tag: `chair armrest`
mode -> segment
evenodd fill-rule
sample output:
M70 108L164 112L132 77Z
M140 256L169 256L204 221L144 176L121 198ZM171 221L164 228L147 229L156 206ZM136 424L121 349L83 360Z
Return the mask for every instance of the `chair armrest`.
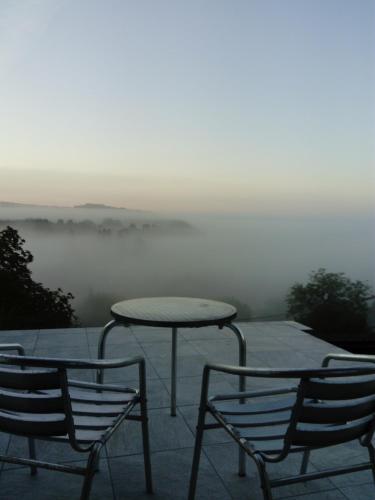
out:
M307 369L280 369L258 368L244 367L215 364L206 364L203 371L201 395L200 405L206 405L208 400L208 394L209 380L211 371L241 376L263 378L290 379L290 378L297 379L315 377L317 378L330 376L333 377L347 377L353 375L375 375L375 368L369 367L327 368L327 367ZM240 399L245 400L248 396L246 392L240 392ZM370 357L362 357L367 359ZM375 359L371 362L375 362Z
M21 366L28 366L60 369L106 369L124 367L137 364L139 365L144 364L144 358L140 356L130 358L112 359L72 359L26 356L21 356L4 354L0 354L0 364L9 364Z
M200 403L201 407L205 406L208 402L208 393L210 373L211 371L224 373L234 375L250 377L279 378L281 377L288 378L288 374L292 378L297 378L296 372L299 370L281 370L245 367L216 364L206 364L204 367L202 380L201 397ZM210 401L226 400L235 399L239 399L243 401L247 398L271 395L283 394L296 391L296 387L291 387L287 387L258 391L235 392L227 395L219 395L213 398L210 398Z
M25 355L25 351L22 345L14 343L15 344L0 344L0 351L11 351L13 350L18 352L18 355L23 356Z
M251 376L258 377L273 377L277 378L276 373L280 373L280 370L276 370L264 368L256 368L239 366L219 364L212 364L210 363L205 365L204 370L208 372L212 371L235 375L251 377Z
M330 361L332 360L345 361L358 362L375 363L375 355L362 355L346 354L332 353L328 353L324 358L322 363L322 367L326 367L328 366Z
M145 401L146 395L146 375L145 360L142 356L137 356L129 358L115 359L96 359L92 360L88 359L75 359L49 358L22 356L4 354L0 354L0 364L7 364L25 367L23 366L33 367L59 369L94 369L99 370L126 367L134 365L138 365L139 369L139 386L140 396L143 401Z
M113 392L117 392L121 393L126 392L136 392L136 389L123 386L119 385L109 384L99 384L94 382L90 382L74 379L69 378L68 381L69 387L81 388L93 390L107 390Z

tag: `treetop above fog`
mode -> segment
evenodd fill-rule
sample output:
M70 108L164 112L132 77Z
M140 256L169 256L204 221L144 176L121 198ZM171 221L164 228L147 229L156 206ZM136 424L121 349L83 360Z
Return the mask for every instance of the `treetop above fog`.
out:
M0 220L0 228L8 226L23 230L29 230L49 234L66 234L70 235L95 234L101 236L110 236L125 237L132 234L143 235L190 235L198 231L192 225L185 221L181 220L161 220L157 221L149 220L129 220L125 221L108 217L99 223L89 220L58 219L57 221L52 221L46 218L32 218L13 220Z

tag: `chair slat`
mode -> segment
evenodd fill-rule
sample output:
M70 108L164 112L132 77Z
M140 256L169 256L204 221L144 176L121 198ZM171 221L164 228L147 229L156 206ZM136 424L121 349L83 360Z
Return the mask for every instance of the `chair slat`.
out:
M260 414L252 415L250 418L249 415L223 415L223 417L227 423L237 427L257 427L262 426L262 427L278 425L282 424L289 423L291 414L291 411L286 411L284 412L276 412L272 414Z
M304 382L304 393L305 397L313 399L332 400L342 400L365 397L375 394L375 377L371 376L372 377L356 377L356 379L350 378L346 380L318 379L311 379Z
M335 423L346 422L362 418L372 414L375 412L375 396L371 396L365 398L355 399L349 402L344 401L338 402L327 401L321 402L317 402L311 401L305 402L301 408L299 416L299 421L309 423Z
M287 425L280 425L272 427L272 431L268 428L253 428L255 427L247 428L236 428L236 430L240 436L240 437L250 441L264 441L279 440L284 438L287 427Z
M249 444L253 450L259 451L268 455L277 455L281 453L284 447L284 440L274 440L272 441L254 441L253 443ZM289 451L291 453L300 452L307 448L301 446L292 446Z
M100 393L92 391L82 390L71 388L69 386L69 393L72 401L76 401L89 402L96 404L109 404L114 405L118 404L123 405L138 397L133 393L126 393L104 392Z
M97 405L89 403L72 402L73 415L100 416L98 415L109 416L116 416L124 410L128 406L132 404L132 401L125 405Z
M288 410L292 408L295 402L295 395L277 399L270 399L259 402L250 402L242 404L235 402L213 402L209 404L211 406L224 415L244 415L242 414L250 415L271 413Z
M93 441L97 441L101 440L104 433L103 431L99 430L84 430L80 429L76 431L76 437L79 442L85 443Z
M76 429L76 440L80 443L89 443L95 441L99 441L102 439L104 432L101 430L94 430ZM56 435L49 437L49 440L61 442L68 442L69 440L68 435L60 436Z
M64 411L64 406L62 396L54 395L45 394L25 393L4 390L0 390L0 408L3 410L11 410L23 412L38 413L56 413Z
M24 370L8 369L0 368L0 387L9 389L28 390L56 389L61 387L60 378L58 370Z
M251 443L251 448L258 451L269 454L279 454L282 450L284 446L284 441L281 439L277 440L267 441L257 441L253 443Z
M291 436L291 441L293 445L319 447L321 447L338 444L359 438L364 435L369 431L373 417L372 416L349 423L340 425L318 425L300 424Z
M73 379L69 378L68 383L70 388L76 388L82 390L82 389L91 391L93 390L101 392L106 391L114 392L125 393L139 394L139 390L115 384L105 384L89 382L81 380Z
M54 414L35 414L15 412L9 413L0 410L0 431L29 436L40 436L63 435L67 433L68 429L65 415L60 413Z
M249 442L248 445L251 449L255 451L259 451L263 453L274 455L281 453L284 447L284 439L276 439L274 440L258 440L253 442ZM302 451L306 448L299 446L293 446L290 450L291 453L297 452ZM240 437L243 438L242 434Z
M100 416L101 417L85 416L74 416L74 424L76 429L97 430L104 430L113 425L116 420L116 417Z

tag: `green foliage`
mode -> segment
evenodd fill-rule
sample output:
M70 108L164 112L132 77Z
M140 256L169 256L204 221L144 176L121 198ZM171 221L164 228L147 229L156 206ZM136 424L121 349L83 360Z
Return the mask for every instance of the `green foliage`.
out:
M317 333L328 338L342 339L351 337L360 336L367 332L368 297L371 293L370 286L360 281L352 281L342 273L329 273L322 268L310 274L310 281L305 285L298 283L293 285L287 297L288 313L297 321L311 327Z
M74 298L71 293L64 294L60 288L54 291L44 287L41 283L33 282L28 265L34 260L31 252L22 248L25 242L14 228L9 226L0 233L0 329L20 329L70 327L76 317L69 301Z

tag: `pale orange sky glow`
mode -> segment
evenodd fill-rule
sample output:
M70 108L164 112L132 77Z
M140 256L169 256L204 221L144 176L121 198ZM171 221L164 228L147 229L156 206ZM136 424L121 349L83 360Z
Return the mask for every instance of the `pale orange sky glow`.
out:
M71 206L87 202L108 204L135 209L141 209L155 211L252 213L257 214L287 214L312 215L350 213L369 213L374 208L372 195L374 187L370 184L364 186L360 179L353 177L349 187L346 178L339 189L335 179L326 178L326 185L321 187L319 179L307 178L296 181L291 185L288 178L282 175L274 179L268 179L267 174L259 172L250 179L237 179L233 177L221 176L204 177L175 175L171 174L164 176L150 174L146 177L116 174L108 175L102 172L63 172L17 169L1 169L0 174L0 200L5 201L62 206Z

